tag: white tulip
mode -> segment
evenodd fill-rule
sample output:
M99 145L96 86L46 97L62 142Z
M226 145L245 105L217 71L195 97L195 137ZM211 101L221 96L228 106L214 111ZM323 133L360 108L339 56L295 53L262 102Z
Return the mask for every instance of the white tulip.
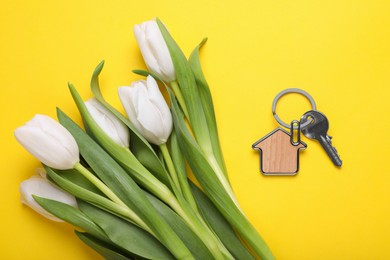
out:
M84 102L90 114L94 120L106 135L111 138L114 142L123 147L129 147L130 136L128 127L121 121L110 111L102 105L99 101L94 98L92 98Z
M54 221L63 222L62 220L54 216L41 207L34 199L32 196L33 195L61 202L77 208L77 203L75 197L57 187L46 179L39 175L35 175L30 178L24 181L20 185L20 189L21 199L22 203L23 203L42 215Z
M174 67L168 48L163 37L156 21L154 20L150 20L134 26L134 33L142 54L144 60L147 66L150 71L156 74L163 80L167 82L173 82L176 78Z
M119 96L122 103L130 120L139 132L151 143L158 145L166 143L172 130L172 116L166 102L163 97L158 87L157 83L152 76L148 76L146 80L141 80L133 82L129 87L120 87L118 90Z
M47 116L37 114L23 126L20 127L15 130L14 134L18 142L30 153L43 163L50 167L57 169L69 169L73 168L75 164L79 162L79 150L76 142L72 135L59 123L53 119Z

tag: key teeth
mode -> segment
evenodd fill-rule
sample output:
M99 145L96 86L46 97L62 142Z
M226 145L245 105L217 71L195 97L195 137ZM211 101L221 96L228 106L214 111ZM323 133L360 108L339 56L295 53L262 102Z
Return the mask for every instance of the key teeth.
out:
M335 152L340 159L340 156L336 148L332 146ZM341 159L340 160L341 162Z

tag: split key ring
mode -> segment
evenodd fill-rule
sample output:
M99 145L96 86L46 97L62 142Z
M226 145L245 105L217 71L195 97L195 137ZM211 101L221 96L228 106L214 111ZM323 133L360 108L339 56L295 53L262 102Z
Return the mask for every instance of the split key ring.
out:
M296 88L290 88L282 91L278 94L276 96L273 101L272 106L272 112L274 117L279 124L286 128L290 128L290 124L288 124L281 120L279 116L277 115L276 110L276 106L279 99L284 95L291 93L296 93L300 94L304 96L310 101L312 107L311 111L312 110L316 111L316 104L314 100L310 94L303 90ZM299 127L302 129L304 128L312 122L312 120L309 120L305 122ZM294 125L293 129L297 130L299 126L295 125Z

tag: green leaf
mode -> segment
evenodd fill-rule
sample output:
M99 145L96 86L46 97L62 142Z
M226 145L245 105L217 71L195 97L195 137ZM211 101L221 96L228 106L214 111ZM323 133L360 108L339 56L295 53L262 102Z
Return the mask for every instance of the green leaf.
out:
M131 122L112 106L105 100L101 93L100 89L99 80L99 76L102 70L104 65L104 60L98 64L93 73L91 80L91 90L94 96L98 101L115 115L125 124L129 127L131 134L130 143L130 147L132 151L139 161L147 168L162 182L169 187L170 184L167 176L168 176L162 164L152 147L140 133L136 129Z
M142 165L134 155L130 151L130 150L115 143L100 127L93 119L81 97L78 93L74 86L70 84L69 87L74 100L79 110L83 120L85 128L88 129L88 134L96 140L132 177L138 184L160 198L163 199L170 191L168 190L172 185L168 187L162 183ZM171 181L168 176L169 183Z
M122 154L126 152L126 148L119 145L110 138L100 127L94 120L88 110L83 100L72 83L67 83L72 96L80 113L81 114L84 126L88 134L97 142L110 153L117 153Z
M193 195L190 188L189 183L192 181L188 179L186 173L184 158L180 150L176 135L175 130L173 130L170 139L170 148L173 161L177 172L179 177L180 187L181 185L186 200L192 209L197 214L199 218L202 218L199 213L198 208ZM171 91L168 90L168 86L156 76L146 71L137 70L132 72L138 73L145 76L151 75L164 84L172 98L173 98ZM230 254L221 242L218 242L218 246L219 246L222 253L228 258L232 257Z
M115 251L115 249L111 246L98 239L87 233L83 233L76 230L75 229L75 233L79 238L81 240L86 244L97 252L101 255L106 259L109 260L124 260L133 259L125 256L120 253Z
M105 198L99 195L94 193L95 187L91 187L89 182L85 177L77 178L76 174L82 175L74 170L70 170L62 171L54 170L46 166L46 170L50 178L59 186L71 194L107 212L115 215L125 220L127 222L131 221L125 217L122 210L116 204ZM79 201L79 206L83 203ZM92 220L99 224L95 219ZM91 219L94 214L91 215ZM130 222L129 225L133 225ZM85 210L85 207L82 209ZM71 182L74 181L75 183Z
M107 235L116 245L134 254L137 258L139 257L149 259L173 259L173 257L170 253L158 240L148 233L136 226L111 214L97 208L87 203L80 201L79 206L81 211L88 215Z
M198 142L203 151L207 154L213 154L207 123L200 99L199 94L193 74L186 58L180 48L169 33L168 31L159 19L157 19L157 23L169 50L175 70L176 75L189 115L189 121Z
M88 131L117 162L125 169L126 169L137 182L153 194L169 205L177 206L177 200L166 186L164 186L140 164L136 158L122 147L113 142L100 128L95 122L89 113L84 103L74 87L70 84L69 88L82 116L84 124L89 131ZM187 178L184 171L184 174L182 184L186 184L187 191L188 191L192 198L193 204L196 204L192 196L187 180ZM172 185L172 187L176 193L177 190ZM181 196L179 199L181 202Z
M231 226L222 215L206 195L194 184L190 182L192 191L197 202L203 217L210 226L214 231L226 247L236 259L255 259L249 252L247 248L244 246Z
M201 67L199 55L199 50L204 44L207 40L206 37L193 51L189 59L189 64L195 78L196 83L198 87L200 98L206 119L209 130L210 138L213 151L215 157L224 173L226 178L228 178L225 164L220 144L215 114L212 97L209 86L205 78Z
M98 194L89 188L90 186L89 184L85 184L73 183L72 181L65 178L61 176L61 173L64 174L69 171L60 171L52 169L45 165L44 166L46 172L50 179L54 182L60 187L69 193L76 197L86 201L98 207L109 211L114 212L120 215L122 212L121 208L110 200L105 197ZM72 170L76 172L78 171Z
M49 212L55 216L61 219L90 233L101 240L108 242L110 241L109 239L102 229L93 222L89 217L79 210L67 204L57 201L37 196L33 196L35 201L42 207Z
M246 218L233 200L231 195L227 193L226 189L221 184L219 179L190 133L186 126L182 115L175 99L171 97L171 108L174 124L178 139L178 141L184 156L189 164L192 171L202 187L210 199L226 219L249 244L262 259L274 259L273 255L264 241ZM169 91L170 95L173 95L171 91Z
M161 202L156 202L156 198L149 198L153 196L148 194L147 198L152 202L153 207L159 212L160 216L164 218L171 227L186 244L191 246L188 247L192 252L200 250L196 255L203 255L205 256L211 253L205 252L203 241L202 243L197 236L194 238L195 235L193 233L180 217L174 213L172 211L167 205ZM87 189L95 190L95 188L90 186L88 181L84 177L80 178L76 178L77 174L81 176L78 172L74 170L58 171L54 172L52 169L48 168L48 175L53 176L57 180L56 184L70 193L76 196L79 194L78 192L72 193L73 189L64 189L69 187L63 183L68 181L66 177L76 182L71 185L83 186ZM85 201L90 201L87 197L83 197ZM107 211L114 213L112 209ZM209 259L207 258L200 258L203 259Z
M152 206L148 207L147 199L143 195L140 188L136 184L120 166L97 144L76 124L60 110L58 110L58 117L60 122L74 137L79 147L80 153L86 161L98 176L121 200L142 218L146 218L145 213L148 211L153 212ZM146 203L145 210L140 209L138 205L144 204L142 203Z
M156 19L161 32L168 47L175 69L176 74L189 114L189 121L196 139L196 147L200 149L208 163L212 167L213 171L226 191L233 200L238 204L235 200L235 197L225 172L223 171L215 157L210 138L208 126L195 80L189 64L187 60L179 47L160 20Z
M183 243L165 221L161 219L156 211L146 198L141 189L117 163L113 158L112 158L96 143L75 123L59 109L57 111L59 121L74 137L78 145L81 154L85 160L103 182L137 215L142 219L147 226L155 233L163 244L177 257L190 257L190 253Z
M86 178L76 170L74 169L70 169L68 170L55 170L58 175L83 188L93 192L104 197L106 196L95 186ZM89 170L92 171L92 169Z
M173 210L168 207L163 203L152 195L147 193L146 192L147 197L152 204L160 214L167 222L170 225L172 229L176 231L178 235L181 239L184 242L196 259L213 259L213 256L204 244L199 238L185 223Z
M151 74L149 73L151 72L144 70L132 70L132 72L138 75L140 75L146 77Z
M156 74L153 73L149 71L143 70L133 70L132 72L138 75L140 75L146 77L150 75L151 76L157 81L159 81L163 83L165 85L166 85L164 81Z

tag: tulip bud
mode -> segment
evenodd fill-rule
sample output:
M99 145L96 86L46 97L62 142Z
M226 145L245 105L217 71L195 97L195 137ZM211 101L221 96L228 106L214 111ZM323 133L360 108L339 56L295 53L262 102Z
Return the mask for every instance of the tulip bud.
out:
M50 117L43 115L36 115L23 126L20 127L15 130L14 134L18 142L30 153L47 166L60 170L73 168L75 164L79 162L79 150L76 142L72 135L59 123Z
M158 145L166 143L172 130L172 117L166 102L163 97L154 78L149 75L146 80L141 80L133 82L129 87L120 87L118 90L119 96L122 103L130 120L139 132L151 143Z
M63 222L62 220L54 216L41 207L34 199L32 195L34 195L45 198L61 202L77 208L77 203L75 197L58 188L58 187L51 183L45 178L39 175L35 175L30 178L24 181L20 185L21 202L26 205L45 217L54 221Z
M167 82L173 82L176 78L174 67L168 48L162 35L158 25L155 20L150 20L134 26L134 33L142 54L144 60L149 70L150 71L157 75L163 80Z
M107 136L111 138L114 142L123 147L129 147L130 136L129 131L126 125L121 121L110 111L103 106L99 101L94 98L92 98L84 102L91 116L97 124Z

